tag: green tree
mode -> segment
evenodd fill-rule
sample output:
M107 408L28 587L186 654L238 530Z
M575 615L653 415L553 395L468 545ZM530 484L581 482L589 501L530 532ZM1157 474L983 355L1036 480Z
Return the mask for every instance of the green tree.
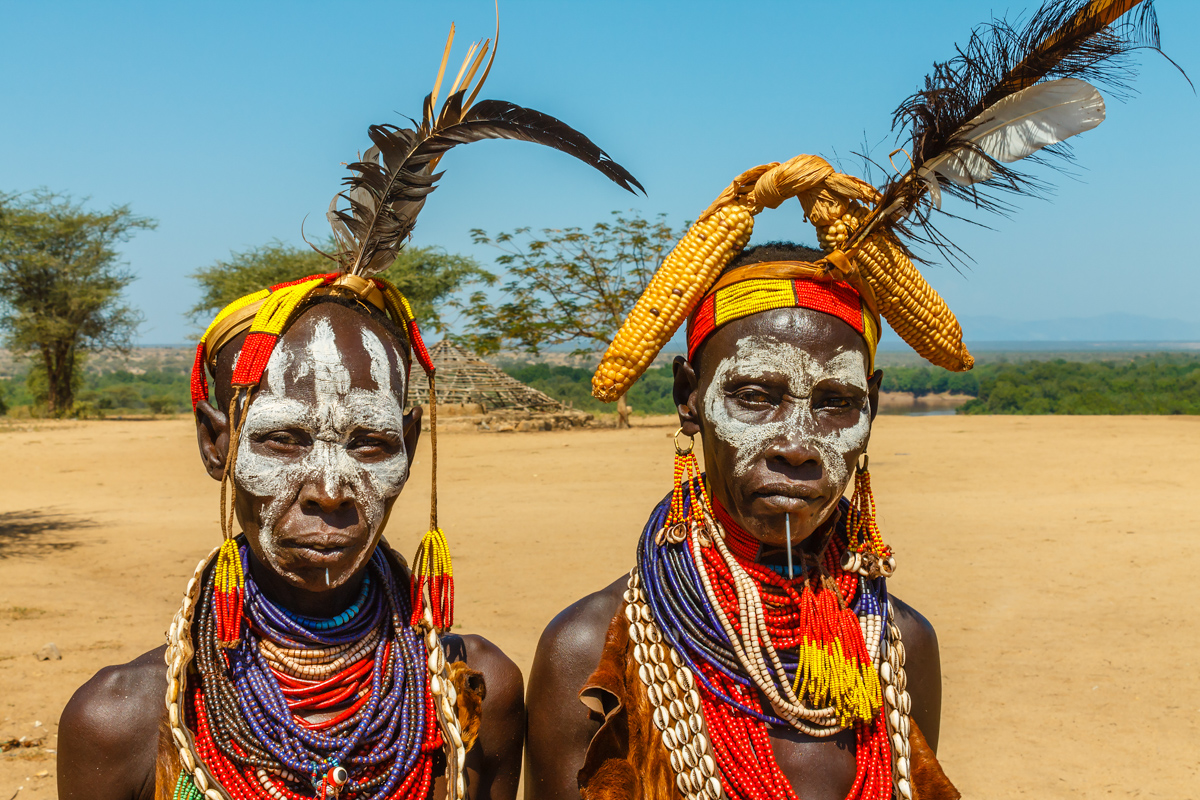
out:
M493 306L481 292L475 294L466 310L471 332L463 337L477 352L490 353L509 346L535 355L544 347L568 344L575 346L574 354L593 354L607 346L662 261L683 233L669 227L663 214L650 221L636 213L612 212L612 221L595 223L589 232L580 228L544 229L535 234L528 226L491 238L482 230L471 231L475 242L496 247L502 252L495 261L506 270L508 281L503 287L503 302ZM624 397L618 402L618 424L627 424L629 408Z
M335 270L337 265L310 247L298 247L274 240L265 245L234 253L228 259L200 269L191 275L201 286L201 299L188 312L195 321L206 322L230 302L268 286ZM409 300L422 327L441 332L447 326L441 310L459 307L453 296L465 286L473 284L491 285L497 279L469 256L450 253L438 247L406 247L381 275L391 281Z
M116 206L106 211L90 211L67 196L46 192L0 197L0 320L6 346L16 353L33 354L45 383L45 401L48 414L58 417L71 412L79 379L79 359L83 353L100 349L127 351L141 317L123 301L122 294L135 277L119 259L117 245L131 238L138 231L156 226L152 220L134 215L128 206Z

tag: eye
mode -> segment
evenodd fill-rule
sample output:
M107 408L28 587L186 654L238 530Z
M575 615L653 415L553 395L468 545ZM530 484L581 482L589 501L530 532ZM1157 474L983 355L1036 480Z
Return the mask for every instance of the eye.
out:
M399 452L401 445L401 438L394 434L382 432L369 432L365 431L356 433L351 437L348 446L349 450L359 457L366 458L380 458L387 457Z
M273 451L283 453L289 453L299 448L308 447L311 443L310 438L304 432L293 430L276 430L257 437L257 441Z
M855 390L847 390L837 386L813 393L813 408L819 410L823 409L832 411L851 410L858 410L862 408L865 397L863 393Z
M760 406L773 405L777 404L777 399L761 388L752 386L746 386L738 389L730 393L730 396L739 401L741 404L749 406Z

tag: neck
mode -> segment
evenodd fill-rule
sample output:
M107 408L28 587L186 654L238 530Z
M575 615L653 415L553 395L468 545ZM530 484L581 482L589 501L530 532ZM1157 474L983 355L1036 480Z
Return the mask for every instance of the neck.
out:
M714 496L712 502L714 514L726 532L726 543L734 557L745 563L758 563L779 566L787 566L787 549L766 543L758 539L741 527ZM792 541L792 561L798 576L807 565L816 564L824 552L841 518L840 503L829 518L806 538Z
M257 559L251 549L249 553L250 574L261 593L274 604L301 616L322 619L334 617L349 607L359 594L366 571L367 565L337 585L324 591L314 592L296 587Z

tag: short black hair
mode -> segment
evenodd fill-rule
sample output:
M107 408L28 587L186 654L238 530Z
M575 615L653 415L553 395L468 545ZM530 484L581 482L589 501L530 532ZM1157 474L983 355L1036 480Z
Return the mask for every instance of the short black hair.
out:
M777 261L794 261L815 262L825 257L825 253L817 248L811 246L784 241L774 241L746 248L725 267L722 274L744 265Z

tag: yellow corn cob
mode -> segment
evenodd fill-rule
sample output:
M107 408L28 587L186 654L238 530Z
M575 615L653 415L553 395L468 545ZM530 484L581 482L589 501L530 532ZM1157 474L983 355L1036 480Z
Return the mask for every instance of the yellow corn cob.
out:
M934 364L952 371L965 371L972 368L974 360L964 344L960 325L941 297L925 280L889 232L871 234L850 252L863 276L874 292L880 313L899 336L919 354ZM818 228L818 240L824 249L831 250L842 245L868 211L861 204L851 203L849 212L830 225Z
M725 267L750 239L753 223L751 209L734 200L694 224L666 258L651 280L607 350L593 377L593 396L605 402L615 401L629 389L648 367L661 348L672 337L693 307L715 281Z

